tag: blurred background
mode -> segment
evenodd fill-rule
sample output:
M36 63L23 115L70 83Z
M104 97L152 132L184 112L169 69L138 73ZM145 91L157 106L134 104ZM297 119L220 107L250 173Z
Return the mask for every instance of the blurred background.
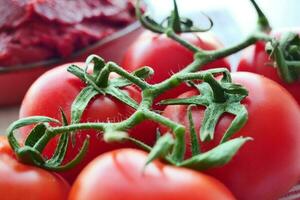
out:
M255 26L256 19L256 15L255 11L251 5L249 0L222 0L224 1L216 0L177 0L181 15L193 18L200 27L208 27L208 21L205 16L200 12L202 12L209 16L214 22L214 26L212 30L225 45L230 45L236 43L249 34ZM300 0L257 0L257 2L268 17L273 28L277 29L295 27L300 27L300 13L299 15L300 4ZM149 11L158 19L163 19L166 15L173 8L173 4L172 0L146 0L149 6ZM0 108L0 134L5 132L5 130L9 124L16 119L17 119L19 106L15 106L3 107ZM239 55L238 54L230 58L233 65L235 65ZM5 98L5 92L2 91L1 98ZM0 18L6 18L0 14Z
M211 18L214 23L212 30L225 45L229 45L237 42L248 35L255 27L256 20L257 20L255 11L249 0L224 0L222 1L218 0L177 0L178 5L180 8L180 13L185 16L191 16L200 27L207 27L208 22L202 12ZM300 19L299 21L300 13L299 11L300 7L300 0L256 0L256 1L270 21L272 28L277 29L296 27L300 27ZM169 13L173 6L172 0L166 0L162 1L154 0L147 0L147 2L151 7L151 12L159 19L164 18L166 13Z

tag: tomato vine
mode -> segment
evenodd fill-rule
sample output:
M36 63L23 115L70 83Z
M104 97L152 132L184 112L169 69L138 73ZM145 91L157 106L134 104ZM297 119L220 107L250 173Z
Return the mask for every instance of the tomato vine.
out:
M247 90L242 86L232 82L230 73L224 68L199 71L202 66L215 60L229 56L261 40L271 44L271 51L275 56L278 64L300 66L292 60L287 61L282 49L293 40L286 40L277 45L277 41L266 33L270 27L267 19L257 5L254 0L251 1L256 9L259 17L257 29L244 40L238 44L223 49L207 51L199 48L182 39L178 33L208 31L212 25L208 28L204 29L196 28L191 20L180 16L175 0L174 1L174 9L167 19L167 23L158 23L140 10L138 0L136 13L138 18L145 27L153 32L165 34L194 53L194 61L180 71L169 78L157 84L149 84L144 80L155 72L149 67L143 67L135 72L129 73L120 66L112 62L105 62L101 57L94 55L89 56L86 61L86 69L73 65L69 67L68 71L84 81L87 85L74 100L71 110L71 122L68 122L61 110L62 122L52 118L41 116L30 117L18 120L9 126L7 132L9 141L18 158L24 162L55 171L67 170L80 162L87 150L89 142L89 137L87 137L79 154L69 163L62 165L63 160L70 137L76 140L71 136L80 130L92 129L102 131L104 140L108 142L127 140L150 152L147 163L159 157L172 164L200 170L223 165L229 162L242 145L251 138L240 138L230 139L233 134L243 127L247 120L247 109L239 102L247 96ZM188 99L165 100L160 104L174 104L203 105L207 108L200 135L202 141L212 140L216 123L219 117L226 112L232 113L236 116L224 136L219 146L206 152L198 151L197 142L192 142L194 155L188 159L184 160L185 148L185 127L169 119L152 109L153 103L156 98L168 90L176 87L185 82L200 90L202 94ZM97 94L110 95L135 109L134 113L128 118L119 122L106 122L80 123L81 116L91 99ZM158 139L153 148L127 135L127 130L135 126L145 120L151 120L168 127L176 137L165 134ZM14 131L24 126L37 124L21 147L14 135ZM48 142L57 135L61 136L53 157L47 160L42 156L42 152ZM142 100L139 104L119 89L132 84L140 88L142 95ZM116 73L120 77L109 79L111 73ZM88 67L93 65L93 74L88 73ZM61 125L55 127L50 125L49 122ZM214 76L222 74L220 81ZM300 47L299 40L295 40ZM217 117L212 115L217 113Z

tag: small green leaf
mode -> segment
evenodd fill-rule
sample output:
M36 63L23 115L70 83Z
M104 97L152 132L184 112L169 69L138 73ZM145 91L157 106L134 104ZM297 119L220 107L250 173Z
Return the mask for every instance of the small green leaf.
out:
M239 149L243 146L245 142L246 142L252 139L250 138L245 138L239 137L241 138L236 138L228 141L219 145L213 149L204 153L200 154L182 162L177 166L190 168L198 170L206 170L211 168L223 166L224 165L231 161L231 159L235 156Z
M154 146L149 154L146 162L145 165L146 166L154 160L159 158L163 158L170 153L170 151L172 148L174 144L174 140L171 134L166 134L162 136L161 136Z
M45 124L41 123L39 124L38 124L32 129L30 133L27 137L24 144L26 145L24 146L28 146L33 147L45 133L46 129L47 131L47 126L46 128Z

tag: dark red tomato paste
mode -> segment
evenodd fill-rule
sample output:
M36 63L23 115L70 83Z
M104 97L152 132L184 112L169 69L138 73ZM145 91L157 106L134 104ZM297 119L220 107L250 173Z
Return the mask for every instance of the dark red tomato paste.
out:
M114 32L126 26L135 20L134 15L134 4L129 0L0 0L0 66L10 66L20 64L25 64L57 57L66 57L70 55L74 52L93 43Z

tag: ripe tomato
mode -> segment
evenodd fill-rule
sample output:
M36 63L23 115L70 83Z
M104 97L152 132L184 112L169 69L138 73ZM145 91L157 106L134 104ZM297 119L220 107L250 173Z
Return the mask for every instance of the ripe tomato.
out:
M159 35L149 31L144 31L139 37L128 49L123 59L122 66L129 71L133 71L142 66L149 66L154 69L155 73L149 80L150 83L158 83L168 78L174 73L178 72L189 64L194 60L192 52L176 42L164 35ZM211 33L200 33L198 34L181 34L182 37L189 42L205 50L213 50L222 48L221 44ZM188 87L183 84L182 85L161 95L157 100L157 102L162 99L173 98L177 96L183 92L188 90ZM229 69L229 63L224 59L220 59L204 66L202 69L225 67Z
M83 87L85 87L85 83L73 75L66 71L68 64L50 70L43 75L30 87L22 103L20 110L20 118L37 115L47 116L58 119L61 119L59 108L61 108L65 113L70 122L70 111L72 103ZM99 95L91 100L83 114L80 122L99 122L108 121L115 122L126 119L131 114L135 111L130 107L109 95ZM76 146L72 147L70 143L65 160L70 160L75 157L83 143L84 139L87 134L91 136L89 150L82 163L73 169L61 174L70 182L72 182L80 171L87 163L98 155L107 151L128 146L135 147L127 143L123 144L118 143L108 144L103 141L101 134L94 131L89 130L85 131L81 131L76 134ZM149 121L145 121L128 132L133 137L141 140L150 145L155 142L156 124ZM139 92L134 87L128 86L122 90L127 93L135 100L139 102L141 98ZM44 152L44 155L48 157L52 154L56 146L58 137L52 142L50 142ZM31 127L25 127L22 131L23 135L28 135ZM81 63L77 63L77 65L84 65Z
M281 85L292 94L299 104L300 104L300 82L299 80L293 83L287 83L282 80L279 76L277 72L277 69L272 66L271 63L273 62L269 55L265 52L265 43L260 41L261 42L258 42L254 45L247 48L244 53L237 68L238 71L246 71L256 73L262 75L275 81ZM278 33L273 33L271 34L277 36L275 37L280 37L281 33L277 32ZM295 32L300 32L299 30Z
M51 173L39 168L22 164L17 161L14 154L7 141L7 139L2 136L0 138L0 192L1 200L16 200L23 199L38 200L42 199L53 200L63 200L67 198L70 187L66 181L57 174Z
M234 137L245 136L254 138L253 140L244 145L230 163L220 168L216 168L206 172L215 177L224 183L233 193L239 200L272 200L277 199L288 191L291 187L297 183L300 173L300 137L299 133L300 127L300 112L298 104L287 91L276 83L262 76L246 72L238 72L231 74L235 83L242 84L249 92L249 96L245 98L242 102L248 110L249 118L246 124ZM226 114L221 117L216 127L215 138L213 141L201 145L202 151L210 149L218 144L229 125L233 119L232 115ZM171 105L166 107L163 115L169 118L188 127L187 105ZM191 110L195 125L196 130L200 130L204 112L204 108L199 106ZM191 90L179 96L179 98L187 98L198 94L197 90ZM187 131L187 147L189 144L189 131ZM192 153L188 152L185 156L189 157Z
M154 200L193 200L197 199L206 200L230 200L235 199L229 190L219 181L207 175L190 170L166 165L156 161L150 164L144 169L144 165L147 158L147 153L138 150L128 149L123 149L104 154L98 157L94 160L80 173L73 186L70 193L69 200L79 200L83 199L96 200Z

